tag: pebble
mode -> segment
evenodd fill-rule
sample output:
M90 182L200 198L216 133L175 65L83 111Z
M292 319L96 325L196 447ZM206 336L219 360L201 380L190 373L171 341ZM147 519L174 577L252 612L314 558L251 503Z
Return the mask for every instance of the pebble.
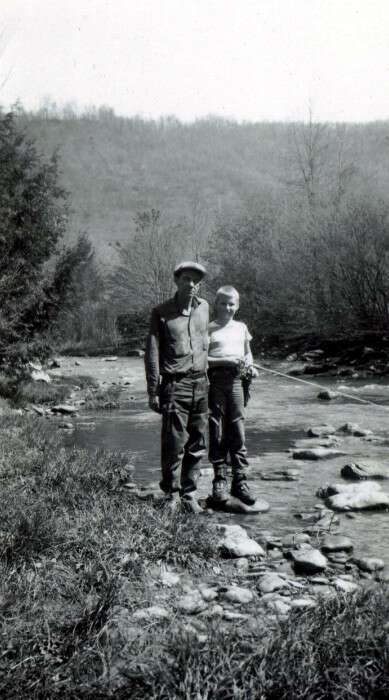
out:
M138 610L132 613L132 617L137 620L146 620L151 618L158 619L165 619L170 617L171 613L165 608L161 606L151 606L151 607Z
M264 594L273 592L282 588L289 586L288 582L275 573L269 572L264 575L261 579L258 585L259 590Z
M175 607L181 612L188 614L195 614L199 613L203 611L207 608L207 604L204 600L199 590L194 590L182 596L177 599L175 603Z
M337 536L329 535L324 538L321 548L323 552L338 552L342 551L351 552L353 549L353 544L351 540L347 537L339 535Z
M232 586L223 592L223 597L230 601L242 604L246 604L252 602L254 596L253 592L249 589L236 586Z
M355 592L359 588L358 584L352 581L346 580L342 578L338 577L333 582L335 589L346 593L351 593Z
M354 559L353 561L358 567L358 568L364 572L375 572L384 569L386 563L382 559L378 558L374 558L366 557L367 558Z

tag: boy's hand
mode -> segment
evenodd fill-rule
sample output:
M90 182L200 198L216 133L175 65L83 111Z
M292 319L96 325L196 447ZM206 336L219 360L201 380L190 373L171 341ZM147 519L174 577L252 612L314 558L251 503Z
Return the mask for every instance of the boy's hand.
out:
M158 396L150 396L149 399L149 408L155 412L157 413L161 413L159 398Z

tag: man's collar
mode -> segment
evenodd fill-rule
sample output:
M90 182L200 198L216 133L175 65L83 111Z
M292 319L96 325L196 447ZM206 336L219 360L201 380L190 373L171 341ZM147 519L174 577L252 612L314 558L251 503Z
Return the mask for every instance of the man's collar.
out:
M181 315L188 316L190 315L190 310L193 308L197 308L197 307L200 303L199 297L195 296L193 297L190 309L182 309L179 304L178 301L178 296L177 291L174 297L174 301L177 309Z

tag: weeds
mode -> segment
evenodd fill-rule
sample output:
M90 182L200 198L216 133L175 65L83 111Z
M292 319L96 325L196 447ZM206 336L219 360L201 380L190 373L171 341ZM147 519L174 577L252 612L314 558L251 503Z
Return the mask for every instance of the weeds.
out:
M350 597L341 596L321 603L315 610L295 611L287 621L273 624L273 630L266 627L260 616L249 624L230 626L219 621L202 619L202 639L184 629L179 617L151 623L136 623L131 613L169 594L163 592L157 578L162 565L172 564L193 577L207 572L218 556L214 535L204 520L181 514L173 515L133 498L121 486L128 479L126 455L97 451L93 454L78 450L63 450L59 436L41 421L4 416L0 420L0 697L27 700L34 698L97 699L111 697L138 700L149 697L158 699L267 700L349 700L387 697L389 688L387 632L383 626L389 617L389 602L386 589L378 588Z

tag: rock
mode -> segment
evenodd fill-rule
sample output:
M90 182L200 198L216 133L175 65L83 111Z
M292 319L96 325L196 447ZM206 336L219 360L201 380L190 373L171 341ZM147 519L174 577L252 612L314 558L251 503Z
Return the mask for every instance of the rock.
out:
M308 597L303 597L301 598L295 598L290 601L290 604L291 608L299 609L314 608L317 606L317 602L312 598Z
M270 481L298 481L300 473L299 470L287 468L283 470L278 470L271 472L264 472L260 474L261 480Z
M185 595L178 598L175 604L176 609L184 613L189 614L195 614L199 613L203 611L207 608L207 604L198 590L193 590Z
M358 584L352 581L346 580L342 578L338 577L338 578L334 579L333 584L336 590L341 591L345 593L351 593L355 592L359 588Z
M319 438L303 438L295 440L293 444L294 448L299 450L306 449L315 449L319 447L324 447L328 448L340 446L340 442L339 437L332 435L331 436ZM293 447L289 450L293 452Z
M354 436L359 437L363 437L370 436L373 434L371 430L361 428L356 424L350 423L346 423L339 428L337 432L340 432L345 434Z
M37 371L41 371L43 369L42 364L38 361L30 361L28 364L31 370Z
M344 565L349 561L351 554L344 551L337 551L333 552L330 552L326 555L331 564L344 566L342 565Z
M71 414L76 413L79 409L77 406L69 404L59 404L52 407L51 410L54 413L67 414Z
M379 570L381 571L376 572L376 580L383 583L389 583L389 571L385 570L386 571Z
M266 601L266 606L276 613L277 615L284 616L288 615L291 609L290 604L280 598L272 598Z
M333 435L336 431L335 427L330 425L324 424L322 425L316 426L308 428L307 433L308 437L327 437Z
M389 466L377 464L372 462L365 461L360 463L352 463L344 465L341 470L341 477L348 479L360 480L369 479L389 479Z
M216 604L208 608L204 613L205 618L210 618L219 617L223 616L224 611L222 606L220 604Z
M369 481L365 481L359 483L347 485L341 484L334 484L327 487L327 502L329 506L335 510L343 511L354 510L372 510L385 508L389 508L389 495L382 491L381 487L377 483Z
M292 455L293 459L306 460L310 460L317 461L317 460L333 458L341 455L345 453L337 449L331 448L321 447L317 447L317 448L297 450L293 451Z
M217 525L216 528L222 535L218 545L221 550L229 556L234 557L244 557L253 556L266 557L265 552L261 546L254 540L249 537L245 529L238 525Z
M295 547L301 544L311 543L310 542L311 539L308 533L296 533L294 534L290 534L285 536L282 540L282 546L286 548L290 548Z
M138 620L161 619L166 619L171 617L171 613L165 607L154 605L147 608L140 609L132 613L132 618Z
M236 569L240 572L242 572L247 571L250 565L248 560L246 558L242 557L234 560L234 564Z
M52 379L48 373L42 370L32 370L30 376L30 378L34 381L40 381L46 383L51 383Z
M34 405L32 403L31 407L34 412L41 416L45 415L45 410L43 407Z
M307 545L302 545L298 550L292 550L291 555L296 573L313 574L324 571L327 567L327 560L319 550Z
M228 621L241 620L246 620L248 619L248 615L241 613L240 613L233 611L228 610L224 610L223 613L223 618Z
M212 496L208 496L206 500L206 508L210 508L214 510L230 513L255 514L267 512L270 506L267 502L261 499L257 499L254 505L250 506L243 503L238 499L230 496L225 502L220 503L213 500Z
M251 603L254 597L253 592L249 589L236 586L230 586L227 590L223 592L223 597L232 602L243 604Z
M82 366L82 363L77 360L74 362L75 367L76 366Z
M109 356L104 358L103 358L105 362L114 362L118 360L118 357L116 356Z
M328 535L323 540L321 548L322 552L343 552L341 551L350 552L353 550L353 545L351 540L347 537L339 535Z
M310 583L316 585L321 586L325 585L329 585L329 580L327 577L319 576L315 576L310 579Z
M54 358L49 361L48 366L49 369L57 369L61 367L60 362L56 359Z
M215 600L218 596L218 592L216 588L207 585L207 584L202 583L198 587L201 595L204 600L204 601L209 602Z
M144 357L145 353L144 350L140 349L132 349L134 350L129 350L127 354L128 357Z
M317 394L317 398L320 400L328 400L326 401L332 400L338 397L338 393L328 390L322 390Z
M310 350L303 353L302 358L305 360L309 360L307 361L314 360L320 358L322 358L324 354L324 350L320 349L313 349L315 350Z
M161 571L160 578L162 585L167 586L165 587L170 587L178 585L180 581L180 575L177 573L164 568Z
M286 357L286 361L289 362L294 362L296 361L298 357L297 353L291 353Z
M283 588L289 588L289 585L287 581L276 573L268 572L261 578L258 584L260 591L264 594L273 592L279 590Z
M386 563L382 559L378 558L373 558L367 557L365 558L355 559L353 560L360 570L365 572L372 573L384 569Z
M303 374L308 374L313 375L322 374L334 369L334 364L324 363L322 364L308 364L304 366L303 370Z

